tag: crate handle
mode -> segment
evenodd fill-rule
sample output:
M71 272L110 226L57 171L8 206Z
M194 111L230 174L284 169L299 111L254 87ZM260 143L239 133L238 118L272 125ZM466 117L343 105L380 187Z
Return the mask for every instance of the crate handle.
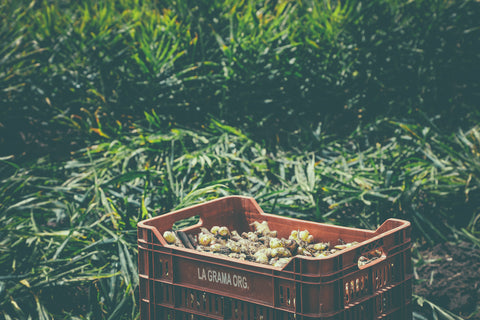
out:
M360 270L371 267L385 260L386 259L386 255L382 248L378 248L380 249L371 250L379 253L378 254L378 255L371 258L366 257L363 255L359 257L357 261L357 265Z
M155 236L163 246L168 244L161 234L160 230L167 230L171 229L176 221L187 219L197 215L199 216L199 222L194 226L203 226L204 222L214 217L217 213L212 208L216 206L224 207L228 202L231 206L239 208L249 208L252 214L256 215L260 215L264 214L262 210L254 199L250 197L240 196L228 196L192 206L174 211L160 216L139 222L137 227L151 230Z
M263 211L252 197L238 196L228 196L226 197L220 198L181 209L162 215L160 219L163 227L172 228L173 224L178 221L190 218L197 215L199 216L199 222L195 225L202 226L204 222L216 216L218 213L211 209L216 206L224 207L228 201L233 207L242 208L251 207L251 212L258 215L263 214Z

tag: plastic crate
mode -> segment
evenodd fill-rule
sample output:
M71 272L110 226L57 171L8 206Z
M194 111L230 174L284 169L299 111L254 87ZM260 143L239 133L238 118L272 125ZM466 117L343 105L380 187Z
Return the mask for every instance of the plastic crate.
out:
M389 218L375 231L336 226L283 217L264 213L253 198L230 196L211 201L142 221L138 225L140 312L142 320L221 319L249 320L330 319L342 320L377 319L411 319L412 276L410 222ZM339 238L347 242L357 241L358 244L323 258L296 256L283 268L230 258L225 256L169 245L162 236L164 231L171 230L174 222L199 216L199 222L182 230L188 234L198 234L201 226L209 229L215 225L224 225L239 232L251 230L250 224L254 221L267 221L271 229L278 231L278 236L287 238L293 229L307 229L316 239L336 244ZM359 257L373 250L382 250L382 257L360 267L358 263Z

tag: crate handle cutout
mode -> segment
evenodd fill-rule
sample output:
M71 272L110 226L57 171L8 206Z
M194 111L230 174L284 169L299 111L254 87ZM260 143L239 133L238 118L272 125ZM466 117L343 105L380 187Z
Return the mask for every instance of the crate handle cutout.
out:
M386 259L386 255L383 249L384 248L379 248L370 251L363 255L358 258L357 264L359 269L362 270L366 268L368 268L381 262L385 260Z
M200 221L200 217L199 215L196 215L183 219L175 221L171 229L175 231L198 224Z
M205 222L214 220L218 215L219 210L221 211L235 213L248 211L251 216L258 216L259 221L264 213L254 198L242 196L229 196L208 201L202 204L198 204L171 212L160 216L139 222L137 227L151 230L156 239L164 246L169 245L161 235L162 231L171 230L178 221L186 220L186 223L195 216L199 216L198 222L192 226L184 226L183 229L191 229L199 226L203 226Z

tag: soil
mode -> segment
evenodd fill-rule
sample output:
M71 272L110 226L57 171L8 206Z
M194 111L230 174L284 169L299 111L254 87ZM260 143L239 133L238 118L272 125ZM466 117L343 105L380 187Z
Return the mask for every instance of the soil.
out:
M415 294L423 297L439 306L444 308L466 319L480 319L480 312L477 308L480 304L480 249L469 243L463 243L456 244L450 243L438 244L429 250L421 251L420 253L426 263L415 269L415 273L416 283L414 289Z

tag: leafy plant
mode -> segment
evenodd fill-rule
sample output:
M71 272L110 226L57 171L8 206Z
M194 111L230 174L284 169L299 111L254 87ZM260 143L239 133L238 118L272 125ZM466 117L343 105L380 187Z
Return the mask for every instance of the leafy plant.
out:
M476 0L448 1L425 0L323 1L235 1L154 1L120 0L115 2L46 0L4 0L0 5L0 171L0 270L0 314L6 318L137 318L136 223L143 219L230 193L254 196L265 211L305 219L374 229L389 216L412 220L415 239L432 243L458 237L479 244L479 183L478 72L479 6ZM438 317L444 312L425 301Z

